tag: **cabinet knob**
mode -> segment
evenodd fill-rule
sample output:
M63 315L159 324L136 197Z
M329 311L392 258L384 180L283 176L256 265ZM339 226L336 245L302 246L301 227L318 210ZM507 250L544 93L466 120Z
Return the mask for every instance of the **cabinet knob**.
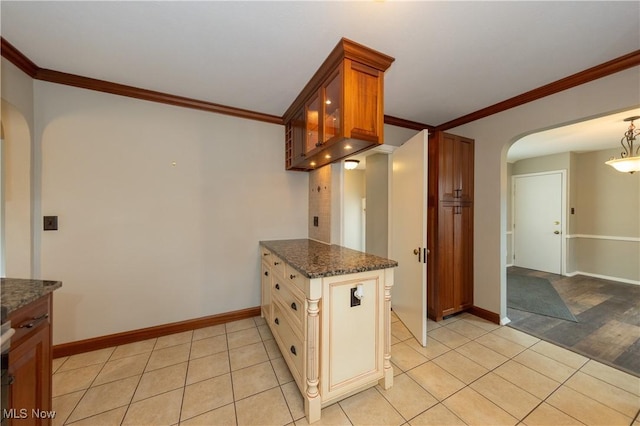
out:
M279 319L277 317L274 319L274 323L277 325L279 325Z
M297 275L291 274L290 277L291 280L293 280L296 276Z
M265 271L264 275L267 276L269 276L269 272L267 271Z
M296 311L297 311L297 306L295 302L292 302L291 304L291 308Z
M262 256L267 256L271 253L266 252L262 254L264 255Z
M295 346L292 345L290 348L290 350L292 354L297 356L297 352Z
M280 262L276 262L278 261L274 262L274 266L276 266L280 264Z
M280 287L278 283L276 283L275 286L276 289L279 290L280 290Z

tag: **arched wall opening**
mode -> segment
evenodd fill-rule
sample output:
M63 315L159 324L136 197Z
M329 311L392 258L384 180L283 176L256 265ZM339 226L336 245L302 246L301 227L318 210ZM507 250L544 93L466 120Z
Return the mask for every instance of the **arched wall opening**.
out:
M475 215L474 256L474 306L499 314L502 323L509 323L506 311L507 208L508 186L507 155L509 148L514 142L534 129L548 129L563 124L576 122L605 113L638 107L640 100L637 92L629 91L629 87L637 84L640 68L636 67L602 78L464 125L446 131L476 140L474 211Z
M0 232L1 268L1 276L20 278L31 278L33 252L32 251L32 232L31 161L31 133L26 118L15 106L3 99L1 117L4 136L2 144L2 154L1 171L2 179Z
M509 147L507 170L511 183L527 176L528 180L560 169L566 172L565 198L562 234L559 239L563 244L562 263L562 275L571 276L579 274L632 284L640 284L640 266L628 260L640 258L640 226L635 215L621 212L637 212L640 208L640 177L631 174L618 172L604 162L613 157L620 158L621 147L620 138L628 126L624 118L640 115L640 107L603 113L577 122L560 124L555 127L524 136ZM512 207L514 198L511 194L507 199L507 242L508 246L507 263L526 267L537 263L514 256L514 242L522 241L523 232L518 232L519 227L513 228L513 222L518 214ZM533 269L554 273L542 263Z

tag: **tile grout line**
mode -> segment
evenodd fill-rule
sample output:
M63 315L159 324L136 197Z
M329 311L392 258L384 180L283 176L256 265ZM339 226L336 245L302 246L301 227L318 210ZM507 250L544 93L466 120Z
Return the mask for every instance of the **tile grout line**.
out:
M115 347L114 347L106 361L103 362L100 369L96 375L90 382L88 386L84 391L82 396L74 406L65 420L63 424L66 425L69 419L78 407L89 391L92 387L93 384L97 378L103 370L109 360L115 351ZM84 420L93 416L89 416L76 420L77 421ZM64 362L66 363L71 357L70 357ZM63 367L61 365L59 368ZM84 367L79 367L82 368Z
M180 408L178 413L178 417L177 424L179 425L182 421L182 413L184 406L185 397L188 377L191 366L191 355L193 347L194 329L192 332L190 343L189 352L187 358L187 367L184 378L183 383L182 392L182 396L180 404ZM226 325L225 327L225 335L226 333ZM126 419L126 413L125 416ZM124 417L123 420L124 422Z

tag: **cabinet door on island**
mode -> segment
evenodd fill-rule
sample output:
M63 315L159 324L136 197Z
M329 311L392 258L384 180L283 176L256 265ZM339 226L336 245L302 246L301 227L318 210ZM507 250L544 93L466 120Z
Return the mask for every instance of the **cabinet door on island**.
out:
M11 384L9 388L9 413L3 413L3 417L8 417L9 424L32 425L51 425L52 370L51 331L49 318L51 298L50 294L19 309L10 315L12 325L16 330L9 353L9 368L8 373Z

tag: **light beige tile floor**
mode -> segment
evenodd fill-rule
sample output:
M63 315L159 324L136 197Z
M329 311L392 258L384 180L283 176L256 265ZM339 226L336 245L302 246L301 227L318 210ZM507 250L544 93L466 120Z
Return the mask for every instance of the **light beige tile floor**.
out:
M468 314L463 314L438 323L428 321L428 346L422 348L394 314L392 328L392 361L394 365L394 386L386 391L376 386L323 409L320 424L347 425L626 425L640 426L640 378L628 374L510 328L498 326ZM305 425L303 399L263 319L258 317L54 360L53 391L54 425Z

